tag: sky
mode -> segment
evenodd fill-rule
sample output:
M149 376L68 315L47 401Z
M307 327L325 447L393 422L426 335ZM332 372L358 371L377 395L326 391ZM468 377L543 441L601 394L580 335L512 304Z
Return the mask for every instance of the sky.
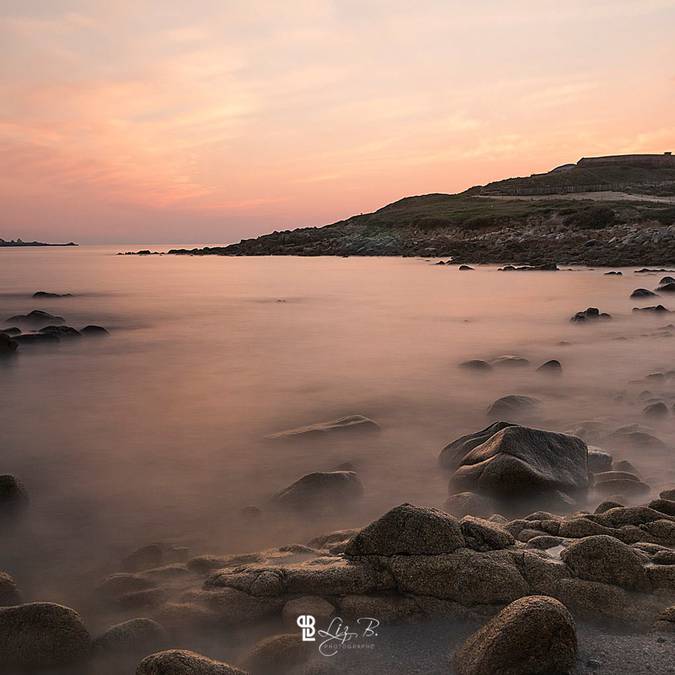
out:
M501 178L544 171L587 155L675 150L675 0L272 0L2 0L0 8L0 237L56 241L164 243L227 243L275 230L328 223L379 208L406 195L456 191Z

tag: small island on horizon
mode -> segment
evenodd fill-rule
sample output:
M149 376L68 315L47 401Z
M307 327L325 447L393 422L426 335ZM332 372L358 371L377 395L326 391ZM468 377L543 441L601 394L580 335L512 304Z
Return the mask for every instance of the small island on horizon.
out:
M74 242L62 243L49 243L34 241L26 242L19 238L12 240L7 240L0 238L0 247L72 247L80 245Z

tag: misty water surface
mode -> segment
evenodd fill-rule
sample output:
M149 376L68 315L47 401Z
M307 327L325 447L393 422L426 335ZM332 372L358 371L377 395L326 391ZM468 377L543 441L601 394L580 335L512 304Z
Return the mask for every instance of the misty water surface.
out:
M645 375L674 367L675 339L657 332L671 320L631 314L630 292L641 285L653 289L662 275L604 276L604 269L551 273L505 273L488 266L469 273L417 259L122 257L113 254L121 247L82 247L75 249L0 250L0 308L2 318L40 308L65 317L68 325L101 324L111 330L110 338L64 341L57 347L23 348L18 356L0 364L0 473L16 473L32 495L31 512L0 550L0 568L11 572L30 598L73 602L81 588L117 567L121 555L158 539L187 544L195 554L257 550L264 546L303 542L322 531L360 525L401 501L440 507L448 494L447 475L437 467L437 454L449 440L487 425L486 406L505 393L527 394L543 400L535 425L563 431L591 418L605 421L609 430L641 419L643 389L668 398L669 383L644 383ZM330 522L312 517L284 520L272 512L253 524L238 513L246 505L264 506L269 497L307 472L331 469L344 462L353 463L367 490L362 505L345 504ZM382 426L381 434L280 444L262 440L267 433L350 414L368 415ZM632 459L655 490L674 479L671 454L607 447L616 457ZM531 359L531 368L480 374L459 369L456 364L469 358L489 358L514 353ZM590 305L615 315L612 321L583 326L569 323L570 315ZM554 357L562 362L564 374L556 379L535 372L535 367ZM37 290L74 293L72 298L34 301L30 295ZM673 430L671 420L651 424L654 434L670 443Z

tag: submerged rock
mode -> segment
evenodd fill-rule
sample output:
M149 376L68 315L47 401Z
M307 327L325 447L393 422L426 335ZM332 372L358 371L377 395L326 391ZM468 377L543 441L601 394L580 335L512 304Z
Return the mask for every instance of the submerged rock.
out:
M658 290L662 292L675 292L675 281L670 281L661 285L660 285Z
M331 472L318 472L307 474L276 495L272 501L279 506L286 508L303 511L308 509L313 510L328 510L349 507L352 502L360 498L363 494L363 486L356 473L352 471L335 471Z
M222 662L216 661L191 651L174 649L153 654L143 659L136 669L136 675L246 675L244 671Z
M78 613L71 609L57 604L39 602L0 608L0 664L9 671L54 668L78 664L88 656L90 648L90 637Z
M121 657L126 658L139 658L168 647L169 638L165 630L158 622L148 618L138 618L128 620L110 627L100 636L94 640L92 647L94 655L98 657L109 658Z
M29 500L28 494L22 483L14 476L10 474L0 475L0 517L4 515L15 515L23 510L28 506Z
M308 614L313 616L321 623L327 623L330 618L335 614L336 608L329 602L323 598L316 596L304 596L292 599L285 603L282 612L282 618L285 624L295 629L298 627L296 621L299 616Z
M7 323L24 323L38 325L60 324L65 323L65 319L63 317L52 315L50 313L40 310L34 310L25 315L16 315L7 319Z
M458 270L461 271L472 271L475 269L469 265L463 264L459 266Z
M511 355L505 355L499 357L495 359L491 362L493 366L498 367L525 367L529 366L530 362L529 360L523 357Z
M606 320L612 317L607 313L601 313L598 308L589 307L586 310L578 312L571 318L571 322L584 322L600 320Z
M643 416L654 419L661 419L668 416L669 412L668 408L665 403L661 402L655 402L646 406L643 410Z
M87 325L80 330L81 334L87 336L104 336L109 335L109 331L105 328L101 326L97 325Z
M121 565L123 571L128 572L138 572L149 569L156 568L173 563L180 563L187 562L189 555L189 549L185 547L164 543L153 543L138 549L124 558Z
M81 337L81 333L74 328L64 325L50 325L40 329L38 333L51 335L55 335L61 338Z
M657 294L647 289L642 288L638 288L631 293L630 298L639 298L656 297Z
M488 371L492 370L492 366L487 362L483 360L475 359L465 361L459 364L461 368L472 370L481 371Z
M547 374L562 374L562 368L561 363L557 360L553 359L546 362L537 368L537 372L541 372Z
M588 446L588 467L590 471L596 473L609 471L612 466L613 459L611 454L599 448L591 446Z
M18 342L10 337L10 336L3 332L4 333L0 333L0 357L12 354L16 351L18 346Z
M361 415L353 415L329 421L292 429L272 434L266 437L267 439L278 440L320 436L346 433L379 431L380 427L377 423L370 419Z
M641 307L637 307L633 308L633 312L660 313L669 313L670 311L660 304L655 306Z
M277 675L281 673L289 672L292 668L298 667L315 655L314 643L306 643L302 641L299 632L284 634L268 637L259 641L244 660L243 665L251 675Z
M424 508L405 503L392 509L356 534L345 548L346 556L363 556L372 555L381 556L404 555L435 555L452 552L466 545L458 520L446 513L433 508Z
M468 638L454 656L454 665L458 675L488 675L492 674L515 675L540 675L570 672L575 666L577 647L576 630L574 620L563 604L551 597L535 595L519 599L510 604L478 631Z
M497 509L495 502L488 497L471 492L461 492L450 495L443 505L444 510L453 515L460 518L467 515L472 515L480 517L490 517Z
M532 397L521 395L508 395L498 399L489 406L487 410L488 416L492 418L509 417L517 417L534 411L541 402L537 399Z
M466 437L454 443L461 445L453 453L453 465L457 467L450 481L456 486L497 497L526 498L535 496L550 497L557 491L571 496L586 490L588 486L587 445L578 437L508 424L484 440L487 429L477 433L481 442L475 445Z
M38 291L32 294L32 298L59 298L72 297L72 293L59 293L43 291Z
M14 339L17 343L30 345L37 344L56 344L60 342L60 337L58 334L49 332L47 333L25 333L15 336Z

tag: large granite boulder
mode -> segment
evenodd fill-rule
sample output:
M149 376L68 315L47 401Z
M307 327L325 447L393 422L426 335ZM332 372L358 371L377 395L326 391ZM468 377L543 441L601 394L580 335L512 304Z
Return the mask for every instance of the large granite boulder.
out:
M88 656L91 642L89 634L78 613L71 609L57 604L39 602L0 608L0 665L10 672L37 669L56 668L78 664Z
M448 513L432 508L420 507L405 503L394 508L366 527L352 538L345 550L346 556L361 556L374 555L378 556L407 555L435 555L452 552L466 545L458 521Z
M216 661L191 651L175 649L152 654L141 661L136 670L136 675L245 675L244 672L225 663Z
M471 440L460 439L444 450L450 466L456 466L451 482L454 487L478 492L501 498L525 498L537 496L551 497L557 492L571 496L585 492L589 485L586 443L577 437L499 422L492 427L500 429L485 439L487 429L477 433L481 442L475 446Z
M332 471L330 472L318 472L307 474L273 497L273 503L282 508L301 511L312 510L328 510L338 508L347 508L363 495L363 486L356 473L352 471Z
M602 534L585 537L572 543L561 552L560 557L578 578L590 581L595 581L620 586L629 590L644 591L650 590L650 584L644 567L645 557L634 548L611 536Z
M476 447L486 441L499 431L507 427L514 426L511 422L497 421L480 431L462 436L448 444L441 452L439 456L439 462L443 468L454 470L459 467L468 453Z
M530 596L514 601L468 639L455 654L454 663L457 675L547 675L553 673L565 673L571 671L575 665L577 650L576 630L574 621L568 610L559 601L547 596Z

